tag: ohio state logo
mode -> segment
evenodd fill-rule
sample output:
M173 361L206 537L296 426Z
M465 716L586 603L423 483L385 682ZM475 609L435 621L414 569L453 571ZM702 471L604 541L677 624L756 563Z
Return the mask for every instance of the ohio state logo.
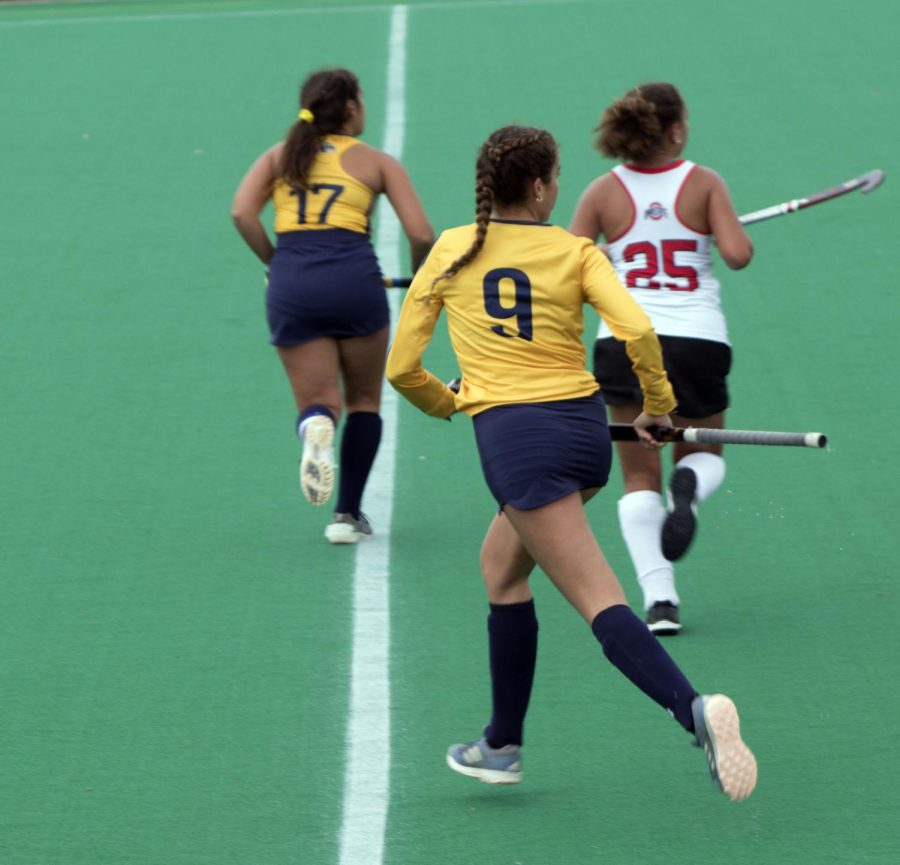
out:
M658 202L652 202L645 212L645 219L650 219L657 221L668 216L666 209Z

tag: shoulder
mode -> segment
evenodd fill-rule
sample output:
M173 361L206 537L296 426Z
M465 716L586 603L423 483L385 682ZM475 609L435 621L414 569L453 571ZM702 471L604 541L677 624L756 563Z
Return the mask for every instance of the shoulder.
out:
M466 237L470 237L474 234L476 227L475 222L463 225L449 228L442 231L438 237L436 245L441 243L448 244L454 243Z
M271 146L262 152L257 158L251 170L255 177L262 182L269 183L273 183L280 174L285 143L282 141Z
M689 179L691 183L710 189L725 187L724 181L718 173L710 167L698 164L694 164L689 175Z
M281 162L280 161L285 147L285 141L280 141L265 150L259 157L260 161L275 165Z
M440 255L445 254L451 258L466 250L475 236L476 225L472 223L445 229L439 234L433 246L429 258L433 255Z
M378 165L382 169L388 169L400 165L400 162L392 156L359 139L353 139L347 145L345 151L352 153L354 159L363 160L370 164Z
M595 241L588 237L577 235L562 227L553 225L546 228L550 242L561 252L573 255L585 263L595 254L599 254Z
M588 184L583 191L581 196L583 200L595 200L602 201L607 199L613 192L617 192L621 187L620 182L612 171L598 177Z

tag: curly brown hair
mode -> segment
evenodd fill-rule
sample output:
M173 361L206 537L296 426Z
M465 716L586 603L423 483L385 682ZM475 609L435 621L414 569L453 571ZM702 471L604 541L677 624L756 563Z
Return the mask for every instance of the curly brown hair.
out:
M317 153L320 139L325 135L339 133L346 120L346 102L359 100L359 83L357 77L347 69L337 68L321 70L311 74L301 86L299 100L301 108L312 111L313 121L298 121L288 130L281 159L281 174L292 187L301 188L306 186L309 169Z
M674 123L683 122L685 115L685 104L680 93L674 85L663 82L653 82L639 85L611 104L602 114L595 146L604 156L635 162L640 162L654 155L663 143L665 134Z
M494 203L508 206L517 204L526 200L530 185L536 177L549 184L558 156L558 146L552 135L544 129L512 125L500 128L492 133L480 148L476 164L475 192L476 202L476 235L470 248L435 279L433 285L439 281L453 276L474 260L483 247Z

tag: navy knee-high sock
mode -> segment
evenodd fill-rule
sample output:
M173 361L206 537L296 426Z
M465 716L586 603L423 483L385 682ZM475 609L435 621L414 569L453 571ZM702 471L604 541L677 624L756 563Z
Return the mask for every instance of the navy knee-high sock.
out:
M348 414L344 427L340 449L340 470L338 496L335 512L348 513L358 518L363 492L378 450L382 429L382 419L376 412L359 412Z
M492 719L485 731L485 738L491 747L498 748L508 744L521 745L524 720L530 698L536 661L538 625L533 600L510 604L491 604L488 619L489 650L492 690Z
M682 672L643 622L626 605L614 605L602 611L593 620L592 629L606 656L626 677L646 694L669 711L686 730L694 732L691 704L697 693Z
M337 422L335 416L331 409L324 405L316 404L312 404L308 406L298 415L295 428L298 436L302 440L300 433L300 426L305 420L313 416L322 415L329 417L333 423Z

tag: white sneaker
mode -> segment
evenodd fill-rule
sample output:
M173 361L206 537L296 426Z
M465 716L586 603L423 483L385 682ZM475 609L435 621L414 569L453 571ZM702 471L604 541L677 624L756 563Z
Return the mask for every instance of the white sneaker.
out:
M324 415L316 415L309 419L305 427L303 437L303 452L299 469L299 478L301 489L309 502L315 505L325 504L331 496L334 484L334 467L333 444L335 429L334 424L330 418Z
M355 544L361 540L373 537L373 530L366 516L360 513L358 520L348 513L335 513L332 522L325 529L325 537L331 544Z

